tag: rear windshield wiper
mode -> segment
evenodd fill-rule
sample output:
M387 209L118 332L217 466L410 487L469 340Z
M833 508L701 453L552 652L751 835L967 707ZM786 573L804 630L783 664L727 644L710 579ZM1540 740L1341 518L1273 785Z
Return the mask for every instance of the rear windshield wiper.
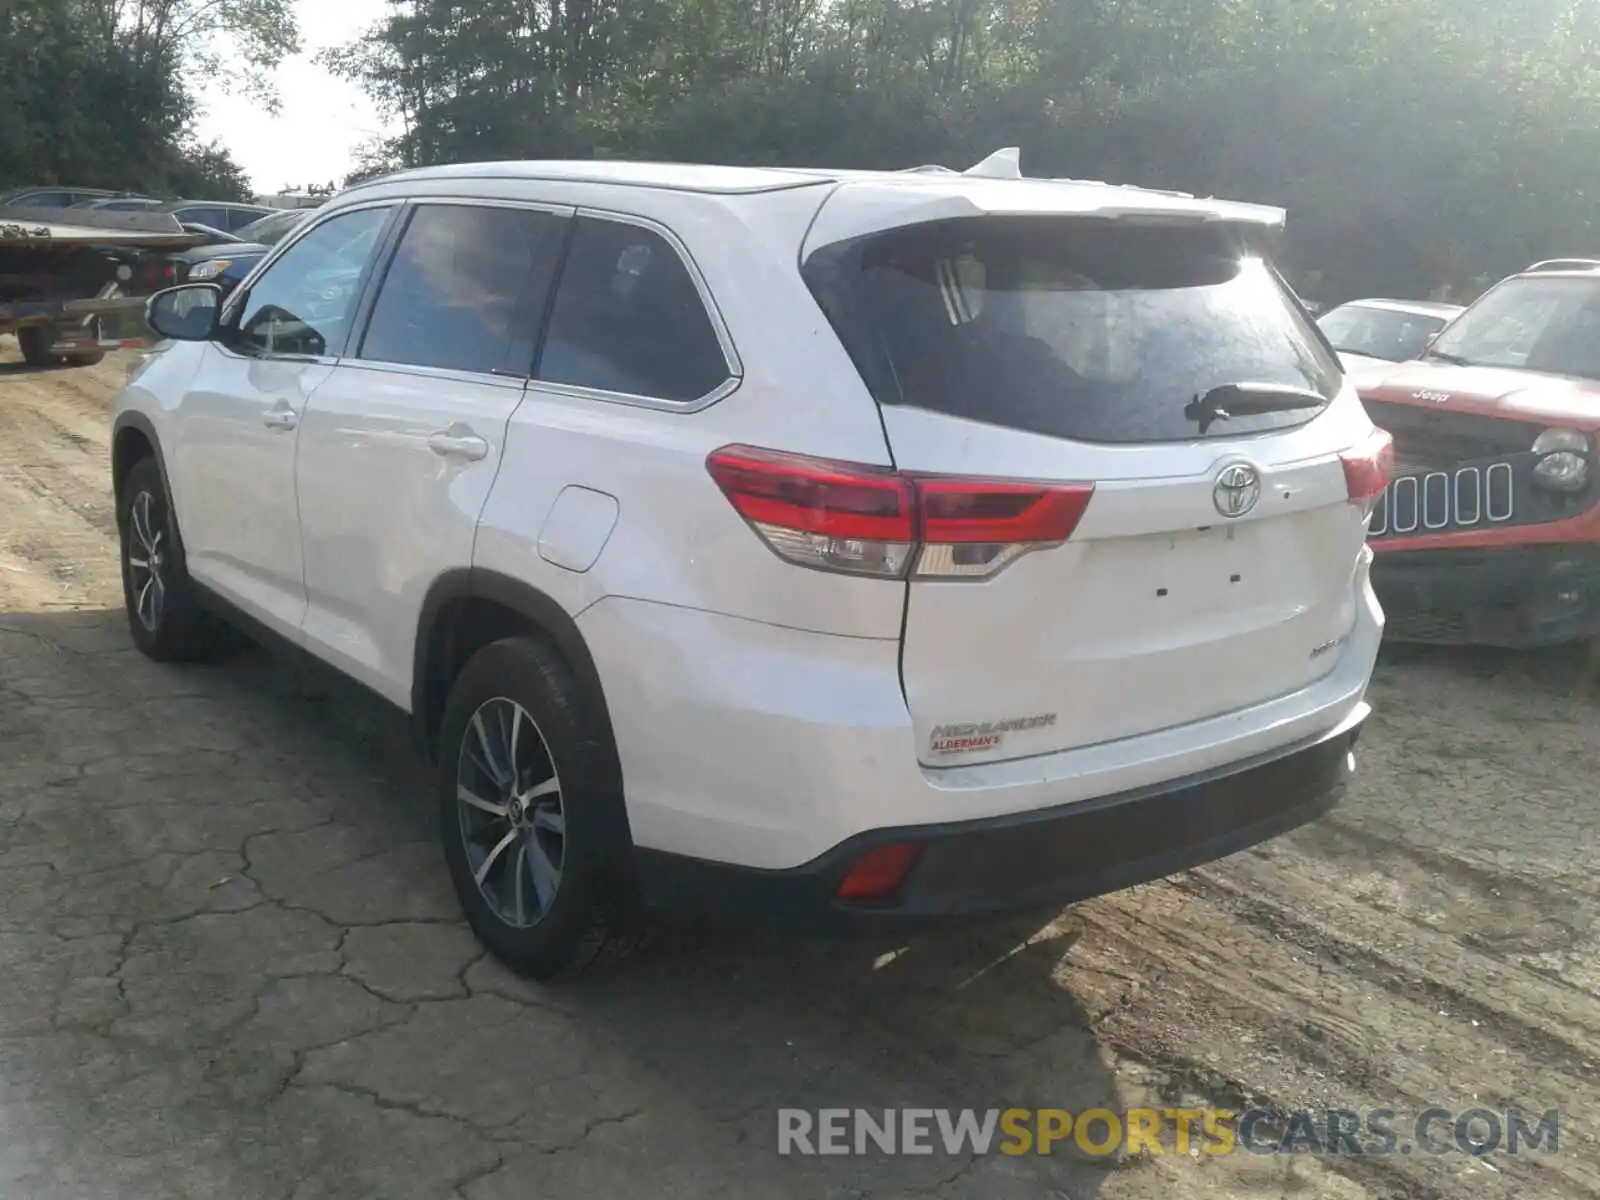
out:
M1250 383L1236 383L1218 386L1198 395L1185 407L1184 414L1187 419L1198 422L1200 435L1204 435L1215 422L1236 417L1297 410L1320 409L1329 403L1328 398L1318 392L1286 385Z

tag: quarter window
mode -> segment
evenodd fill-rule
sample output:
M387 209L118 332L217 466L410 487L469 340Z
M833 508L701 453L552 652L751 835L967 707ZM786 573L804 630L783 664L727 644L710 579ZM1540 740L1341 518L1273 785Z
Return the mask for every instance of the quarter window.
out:
M341 353L364 271L391 210L387 208L368 208L337 215L308 232L285 251L250 288L229 343L239 352L257 355L322 356Z
M366 360L484 373L503 370L525 375L532 361L538 320L554 271L564 222L546 211L489 206L426 204L418 207L403 236L378 297L358 357Z
M728 361L694 281L679 254L660 234L640 226L605 219L580 217L563 271L537 373L543 381L669 401L690 402L709 394L729 377Z

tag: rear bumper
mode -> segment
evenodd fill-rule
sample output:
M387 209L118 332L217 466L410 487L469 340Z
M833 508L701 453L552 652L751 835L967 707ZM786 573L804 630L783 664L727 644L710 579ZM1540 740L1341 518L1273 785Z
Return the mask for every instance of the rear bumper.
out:
M1036 815L1104 805L1105 798L1149 795L1179 787L1175 782L1228 774L1319 741L1361 714L1382 631L1382 616L1367 580L1364 556L1357 576L1357 618L1324 677L1294 693L1207 719L1132 737L1000 762L931 769L917 762L918 740L901 687L898 640L825 635L613 596L587 608L577 619L602 683L621 762L633 845L641 851L750 869L760 874L815 868L838 848L886 830L968 827L971 822L1030 822Z
M1336 730L1315 741L1230 768L1066 806L977 821L877 830L855 836L809 863L786 870L759 870L650 850L638 851L639 879L647 904L668 914L837 931L913 926L931 921L1070 903L1121 889L1221 858L1307 823L1332 809L1342 797L1354 768L1353 748L1368 710L1363 704ZM834 899L840 884L860 856L880 846L910 842L919 846L918 857L897 894L889 902L850 904Z
M1600 543L1582 542L1471 548L1400 551L1378 554L1372 569L1373 582L1387 616L1387 634L1392 640L1444 644L1476 644L1513 648L1554 645L1600 635Z

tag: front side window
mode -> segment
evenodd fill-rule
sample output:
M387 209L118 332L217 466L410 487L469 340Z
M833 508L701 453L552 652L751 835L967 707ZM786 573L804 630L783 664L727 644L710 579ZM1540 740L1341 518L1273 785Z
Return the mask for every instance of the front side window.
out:
M1581 277L1521 277L1506 282L1488 292L1444 331L1432 347L1428 356L1464 365L1508 367L1581 378L1600 379L1600 279Z
M679 253L659 233L639 226L600 218L580 217L561 277L537 374L541 380L640 397L687 403L705 397L729 378L729 364L697 287Z
M1303 312L1269 268L1228 229L1118 226L1104 222L1032 217L948 221L908 227L819 250L804 265L806 281L880 403L915 407L1011 428L1082 441L1113 443L1177 441L1255 433L1303 424L1338 393L1342 372ZM1286 411L1237 416L1202 429L1187 409L1198 397L1228 384L1266 384L1309 394L1308 401Z
M324 356L341 352L364 272L391 211L387 207L363 209L341 214L312 229L285 251L252 285L226 342L238 352L256 355Z
M382 285L357 357L367 360L482 373L506 371L525 376L532 359L538 322L558 257L564 221L546 211L461 204L424 204L417 208L404 233Z
M1320 318L1318 323L1332 345L1341 352L1398 362L1414 358L1421 352L1427 339L1446 324L1445 317L1351 304L1340 307Z

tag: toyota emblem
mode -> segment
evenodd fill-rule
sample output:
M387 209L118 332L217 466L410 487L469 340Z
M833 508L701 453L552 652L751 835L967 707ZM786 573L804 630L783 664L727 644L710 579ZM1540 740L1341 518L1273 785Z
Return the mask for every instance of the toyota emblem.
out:
M1257 503L1260 493L1260 480L1257 471L1249 465L1237 463L1226 467L1217 475L1213 490L1214 506L1221 515L1228 518L1238 518L1249 512Z

